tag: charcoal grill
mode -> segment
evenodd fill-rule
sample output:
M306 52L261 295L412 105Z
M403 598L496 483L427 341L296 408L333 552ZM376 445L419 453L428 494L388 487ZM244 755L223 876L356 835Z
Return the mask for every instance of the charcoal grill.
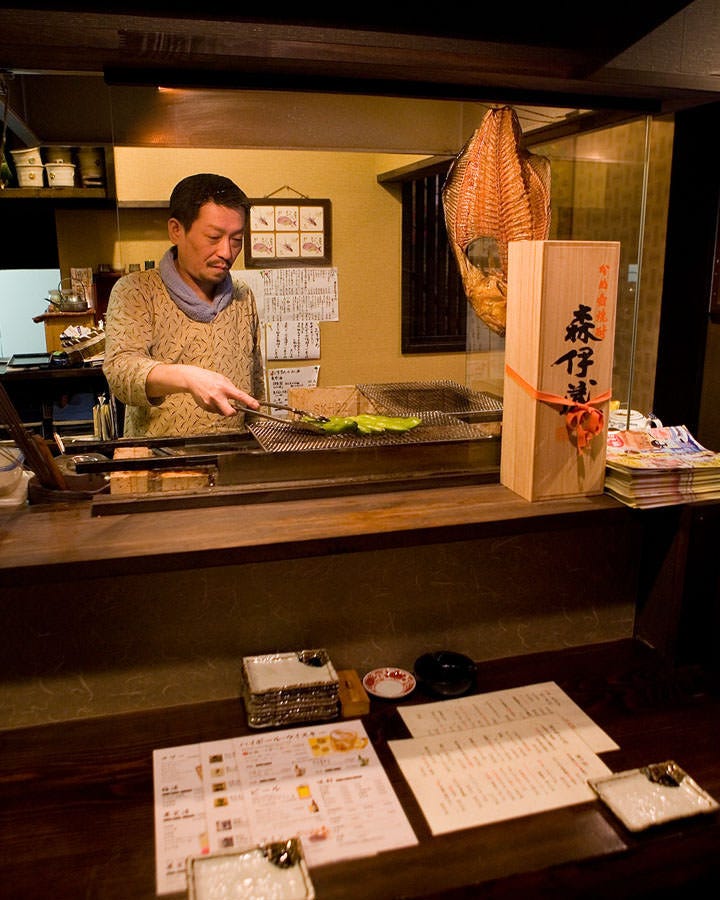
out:
M449 380L426 382L363 384L357 385L358 390L379 409L390 415L416 415L425 419L429 410L455 415L471 416L475 421L500 421L502 417L502 402L500 398L487 392L475 391Z
M405 432L319 434L298 430L291 421L250 417L246 419L248 443L224 442L216 447L210 440L203 445L188 439L184 452L181 446L169 446L172 440L153 439L158 451L168 454L150 459L106 462L105 467L187 467L204 461L217 467L216 483L210 490L177 497L149 494L143 498L103 497L93 498L93 515L121 514L148 510L226 503L243 503L382 490L403 490L411 488L496 480L499 467L499 431L502 414L502 403L494 396L472 391L450 381L356 385L378 413L418 417L423 421L415 428Z
M274 453L287 452L329 450L350 450L362 448L377 448L402 445L444 443L485 439L490 436L481 423L468 423L454 416L435 411L418 413L423 423L410 431L400 432L386 432L368 435L353 433L329 434L315 434L296 430L290 422L284 423L261 420L248 421L248 428L263 450Z

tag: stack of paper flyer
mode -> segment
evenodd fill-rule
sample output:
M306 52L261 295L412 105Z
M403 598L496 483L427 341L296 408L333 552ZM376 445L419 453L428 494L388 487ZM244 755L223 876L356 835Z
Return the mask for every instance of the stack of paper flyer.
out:
M685 426L663 426L641 431L612 431L608 432L605 488L608 493L631 507L647 508L720 498L720 454L710 450L699 444Z

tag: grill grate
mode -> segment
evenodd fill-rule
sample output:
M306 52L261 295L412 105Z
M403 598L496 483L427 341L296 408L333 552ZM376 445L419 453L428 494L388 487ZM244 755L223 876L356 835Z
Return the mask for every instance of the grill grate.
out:
M387 432L371 435L349 434L334 434L318 435L294 430L290 421L286 424L258 419L247 424L249 429L264 451L279 452L325 450L334 449L343 450L365 447L452 442L485 439L492 437L480 423L468 423L444 413L433 411L421 415L423 423L410 431L397 433Z
M417 415L424 418L427 412L436 411L452 415L471 415L484 421L498 421L502 419L502 402L500 398L488 393L475 391L451 381L435 381L429 382L394 383L380 384L363 384L357 385L358 390L384 412L391 415Z

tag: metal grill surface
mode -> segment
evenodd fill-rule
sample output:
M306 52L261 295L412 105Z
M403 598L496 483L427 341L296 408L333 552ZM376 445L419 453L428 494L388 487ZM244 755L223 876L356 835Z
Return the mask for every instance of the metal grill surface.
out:
M422 417L429 411L436 411L453 415L471 415L483 421L499 421L502 417L502 402L500 398L488 393L475 391L449 380L445 381L374 384L360 384L356 386L364 396L389 415L417 415Z
M291 421L281 423L258 419L247 424L249 429L263 450L276 452L353 449L367 447L466 441L492 438L481 423L467 423L453 416L434 411L420 415L423 420L422 424L409 431L396 433L388 432L370 435L352 434L314 434L295 430Z

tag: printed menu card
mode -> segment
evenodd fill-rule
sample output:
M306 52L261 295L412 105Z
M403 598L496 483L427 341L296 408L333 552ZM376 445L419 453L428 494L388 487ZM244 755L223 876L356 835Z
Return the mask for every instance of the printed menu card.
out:
M555 683L549 682L520 688L401 708L400 712L413 738L388 742L404 776L410 786L434 835L503 820L596 799L587 781L611 772L595 753L615 749L619 746L589 719Z
M243 850L259 843L300 837L308 866L374 854L381 851L414 845L418 842L360 720L257 733L245 737L160 749L153 751L157 893L164 894L186 890L186 857L224 850Z

